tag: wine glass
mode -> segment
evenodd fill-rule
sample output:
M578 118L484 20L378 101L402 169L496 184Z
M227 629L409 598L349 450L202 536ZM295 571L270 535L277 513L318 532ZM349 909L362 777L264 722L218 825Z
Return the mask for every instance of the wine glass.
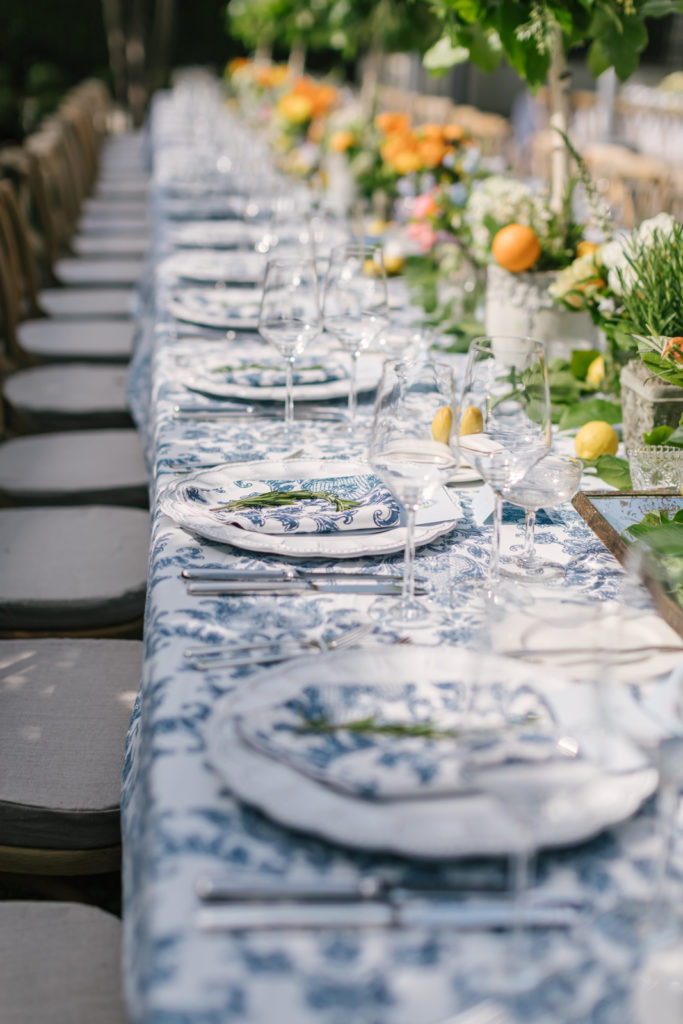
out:
M313 339L321 332L318 273L315 260L287 259L267 261L258 321L258 330L262 337L276 348L285 359L286 377L286 393L284 423L285 440L291 440L294 430L294 408L293 383L294 363Z
M404 509L406 534L403 585L400 601L387 608L377 607L376 616L392 626L428 625L433 616L432 612L414 596L414 564L416 516L419 509L437 495L448 478L458 467L457 453L446 444L433 440L431 426L435 414L445 406L452 410L454 402L454 379L452 366L431 362L424 358L415 362L385 361L377 392L368 458L370 465Z
M523 548L520 555L515 559L504 560L502 574L534 582L564 576L565 568L560 564L542 561L538 557L535 546L535 535L536 515L539 509L555 507L571 499L578 490L583 472L583 462L576 458L551 454L544 457L529 470L519 482L506 489L504 497L507 502L525 509L525 524Z
M459 407L458 427L459 445L463 459L474 467L494 491L492 547L488 572L476 588L477 594L496 601L500 595L500 533L503 497L551 448L551 426L547 360L544 343L531 338L496 335L474 339L470 344Z
M351 356L348 402L348 431L355 427L357 365L361 352L372 344L388 320L387 284L382 251L379 247L352 243L336 247L331 250L324 288L323 305L323 320L325 328Z

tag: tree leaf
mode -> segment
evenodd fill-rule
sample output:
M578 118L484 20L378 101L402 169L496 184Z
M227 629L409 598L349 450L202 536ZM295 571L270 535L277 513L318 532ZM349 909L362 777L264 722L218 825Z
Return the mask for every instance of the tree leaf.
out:
M446 72L449 68L467 61L470 55L466 47L459 45L453 45L451 38L447 35L438 40L423 56L423 64L433 75Z
M632 484L628 460L607 454L599 456L596 460L583 460L586 468L591 468L595 470L595 475L611 486L621 490L632 490Z
M588 350L574 350L571 354L570 365L573 376L578 380L585 381L588 369L591 364L601 353L596 350L590 349Z
M622 419L622 411L620 403L612 402L605 399L595 398L573 404L566 409L558 425L560 430L565 430L580 427L593 420L602 420L610 424L620 423Z
M665 425L656 427L652 430L643 434L643 439L646 445L665 445L670 437L674 433L674 428Z

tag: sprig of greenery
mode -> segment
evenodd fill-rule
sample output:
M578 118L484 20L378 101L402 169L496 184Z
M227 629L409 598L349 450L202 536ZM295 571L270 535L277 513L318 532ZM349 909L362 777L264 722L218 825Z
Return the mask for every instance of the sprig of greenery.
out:
M231 501L226 504L214 507L210 511L228 510L232 511L251 508L270 508L291 505L301 501L307 501L324 500L333 505L336 512L346 511L360 506L360 502L342 498L330 492L306 490L290 491L279 491L275 490Z
M626 251L624 255L629 265L627 271L617 268L621 289L624 315L634 329L635 334L650 336L679 336L683 331L683 224L674 224L670 233L655 229L650 242L636 251Z
M252 363L237 365L223 365L212 369L212 373L233 373L237 371L253 370L264 371L276 370L279 368L268 364L262 363L254 362ZM299 372L322 371L325 367L322 365L310 365L312 366L301 367L297 368Z
M392 722L384 722L374 716L343 722L334 722L322 714L302 721L297 731L304 733L314 732L330 734L342 730L362 734L402 737L415 737L433 740L450 739L457 739L466 735L484 738L489 735L494 736L507 729L514 729L532 727L538 724L539 716L531 712L517 719L503 724L500 728L475 730L451 729L441 729L433 723L428 721L412 723Z

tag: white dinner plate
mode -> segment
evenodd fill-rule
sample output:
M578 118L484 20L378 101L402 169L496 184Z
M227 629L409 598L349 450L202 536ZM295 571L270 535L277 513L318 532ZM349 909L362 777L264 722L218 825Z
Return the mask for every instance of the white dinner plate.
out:
M482 656L458 647L382 647L329 653L290 662L249 680L249 686L237 689L217 702L206 733L209 758L236 797L282 824L350 847L416 857L433 858L507 854L519 844L521 827L502 802L482 793L438 791L430 798L427 785L417 798L371 799L326 784L318 778L250 743L242 730L245 719L255 721L286 703L320 699L324 706L326 688L354 687L363 682L381 689L412 683L419 698L420 687L437 687L447 693L466 690L482 668ZM634 814L656 787L657 773L636 760L623 761L619 770L608 771L595 760L587 765L589 784L582 785L573 798L562 800L561 775L548 772L547 764L524 763L524 771L545 772L550 799L558 789L552 813L539 812L534 834L540 847L559 847L582 842ZM548 672L510 660L487 656L486 672L499 674L501 686L520 694L531 685L542 694L557 723L572 736L595 699L594 687L578 684L548 683ZM509 763L505 770L520 772L519 764Z
M189 389L212 397L242 399L249 401L285 401L286 387L238 383L221 377L214 372L216 367L221 366L221 361L215 357L211 359L192 360L191 368L183 379L184 385ZM316 401L346 397L349 389L348 376L319 383L294 384L293 395L295 401ZM359 393L370 391L376 387L382 372L382 357L362 354L358 362L356 388ZM335 365L345 365L350 357L340 353L331 357L326 355L320 358L332 358ZM254 358L246 357L245 363L264 360L263 354L257 354ZM307 363L316 356L307 352L302 357L302 363Z
M240 288L207 288L185 288L174 293L168 301L168 312L178 320L204 326L221 329L248 330L256 330L260 303L260 289Z
M401 551L405 548L406 530L403 526L369 532L347 532L316 534L273 534L257 533L223 521L220 514L210 510L233 497L231 482L255 480L329 479L366 475L369 471L368 464L353 460L296 459L283 464L281 460L228 464L190 474L171 484L159 497L161 510L183 528L211 540L260 553L276 554L290 558L352 558L368 555L382 555ZM451 531L461 516L461 510L456 497L444 494L441 500L447 501L447 517L441 514L438 521L420 524L420 511L415 534L416 545L424 545ZM430 510L426 509L422 518L430 520Z
M207 284L221 282L228 284L233 283L256 284L260 282L265 272L267 256L262 254L248 251L238 253L208 249L198 249L189 251L176 252L163 261L159 269L163 273L190 281Z
M259 225L227 220L228 221L207 221L191 222L178 227L169 232L169 240L172 245L183 248L197 248L228 249L251 248L263 237L263 227Z

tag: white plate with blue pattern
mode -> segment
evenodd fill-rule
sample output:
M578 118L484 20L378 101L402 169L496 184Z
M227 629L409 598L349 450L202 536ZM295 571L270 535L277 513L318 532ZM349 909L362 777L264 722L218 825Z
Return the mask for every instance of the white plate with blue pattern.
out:
M199 283L211 284L220 282L224 283L257 284L264 277L267 256L256 252L244 251L240 253L198 248L190 251L177 252L166 258L159 266L159 271L165 275Z
M261 289L247 288L198 287L179 290L173 293L168 302L167 311L177 320L219 329L248 330L256 330L260 305Z
M390 717L398 715L419 721L442 714L450 725L467 705L467 691L483 669L482 657L460 647L380 647L335 652L293 661L250 679L248 687L239 688L217 702L206 733L208 754L216 770L237 797L282 824L351 847L428 858L507 854L521 842L521 825L500 801L453 784L457 762L449 740L434 741L444 745L437 754L433 742L410 740L402 750L365 734L363 744L320 733L313 741L304 731L300 750L292 752L292 739L277 735L287 717L299 713L347 714L350 700L353 712L377 714L382 704ZM637 762L610 772L595 759L584 765L580 796L553 804L551 813L538 812L534 838L540 847L558 847L582 842L633 815L656 787L657 772ZM507 659L486 656L485 672L499 674L500 686L513 697L532 689L548 715L571 735L596 698L593 686L548 681L548 671ZM522 785L525 772L544 773L549 806L555 790L567 783L541 759L506 764L506 771L517 772ZM363 777L371 791L362 792Z
M221 249L249 249L258 243L263 235L263 226L235 220L227 221L201 221L191 222L178 227L169 232L169 243L180 248Z
M261 553L276 554L290 558L352 558L367 555L382 555L403 551L407 533L403 524L372 530L300 533L263 533L245 529L226 520L226 514L215 510L256 484L255 490L262 490L265 481L271 489L277 489L278 482L316 484L316 489L333 491L343 497L351 497L366 490L372 474L368 464L352 460L297 460L227 464L189 474L173 483L159 496L161 510L183 528L210 540ZM415 536L417 545L427 544L454 529L462 514L457 498L443 490L435 503L419 511Z

